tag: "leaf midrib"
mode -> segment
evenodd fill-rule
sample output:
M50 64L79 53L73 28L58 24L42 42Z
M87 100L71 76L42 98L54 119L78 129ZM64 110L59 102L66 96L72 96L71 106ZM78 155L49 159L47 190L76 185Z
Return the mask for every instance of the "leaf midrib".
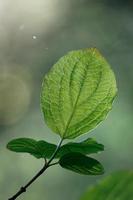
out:
M107 95L102 101L99 102L99 104L95 107L95 109L89 114L89 116L94 113L97 107L106 99L108 98L108 94ZM91 121L91 123L88 123L91 124L93 120L93 121L98 118L99 116L96 117L96 118ZM75 133L69 136L73 137L73 135L75 135ZM84 118L84 120L87 119L87 117L86 118ZM102 113L106 110L103 110ZM110 91L110 89L109 90ZM109 92L108 93L109 93ZM100 114L101 115L101 114ZM81 128L81 127L80 127Z
M80 95L81 92L83 87L85 78L87 73L85 72L89 69L88 68L87 66L87 70L85 66L84 75L82 81L82 83L78 94L76 100L75 104L73 108L73 110L67 123L66 128L64 132L63 137L64 138L68 128L72 119L75 112L76 108Z

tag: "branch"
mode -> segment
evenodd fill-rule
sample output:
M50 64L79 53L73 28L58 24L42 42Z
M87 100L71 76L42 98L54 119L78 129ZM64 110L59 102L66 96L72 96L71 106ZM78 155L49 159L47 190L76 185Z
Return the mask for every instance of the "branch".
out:
M45 165L43 167L30 181L24 186L20 188L20 189L15 195L8 199L9 200L14 200L18 198L16 197L18 197L22 194L26 192L28 187L46 171L46 169L55 164L56 163L50 164L55 157L57 153L58 152L61 145L63 141L63 140L62 138L57 146L56 150L55 151L47 163L45 160Z
M43 174L41 173L45 173L43 172L49 167L45 164L43 168L28 182L25 186L20 188L20 190L12 197L7 200L14 200L23 193L27 191L26 190L39 176Z

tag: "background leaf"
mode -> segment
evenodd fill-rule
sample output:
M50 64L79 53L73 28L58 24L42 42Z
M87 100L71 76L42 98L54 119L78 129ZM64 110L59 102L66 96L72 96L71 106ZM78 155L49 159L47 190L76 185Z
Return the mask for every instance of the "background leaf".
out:
M105 178L99 183L94 186L90 188L86 192L80 200L132 200L133 198L133 171L122 171L120 172L116 172Z
M81 153L86 155L89 154L93 153L97 153L104 150L104 146L101 144L97 143L94 139L90 138L89 138L84 141L77 143L71 142L66 144L61 147L56 157L61 157L66 154L68 153L75 152Z
M96 160L92 158L91 158L79 153L69 153L65 155L60 159L59 164L64 168L75 172L80 174L89 175L100 175L104 173L104 170L101 164Z
M45 141L37 141L33 139L29 138L17 138L19 139L15 139L11 141L7 144L7 148L12 151L16 152L25 153L29 153L37 158L50 158L55 150L56 149L56 145L49 143Z
M44 115L46 122L51 129L62 137L65 138L74 138L91 130L105 118L112 106L112 102L116 94L116 83L114 75L110 67L106 61L101 55L96 48L91 48L89 49L79 50L70 52L59 60L45 77L43 83L42 87L41 100L41 104Z

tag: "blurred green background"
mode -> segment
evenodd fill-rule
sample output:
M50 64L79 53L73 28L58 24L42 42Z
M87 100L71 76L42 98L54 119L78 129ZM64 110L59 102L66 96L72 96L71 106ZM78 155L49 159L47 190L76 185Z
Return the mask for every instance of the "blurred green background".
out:
M40 108L40 99L39 99L42 80L44 75L57 60L66 53L71 50L89 47L97 47L103 54L111 65L116 75L119 91L117 98L113 106L113 110L109 114L108 118L99 126L88 135L95 138L105 145L105 151L96 157L105 165L106 175L115 170L122 169L131 169L133 165L132 153L133 149L133 136L132 132L133 116L133 108L132 104L133 100L133 68L132 64L133 54L133 3L129 0L37 0L12 0L0 0L0 199L7 199L12 195L36 173L41 168L43 161L35 159L28 155L20 155L10 152L5 148L8 140L18 137L32 137L36 139L43 139L52 142L57 142L59 139L57 135L52 133L45 124L43 118ZM44 176L39 178L20 199L31 200L63 200L77 200L85 190L88 185L96 182L104 176L91 177L78 175L55 166L47 171Z

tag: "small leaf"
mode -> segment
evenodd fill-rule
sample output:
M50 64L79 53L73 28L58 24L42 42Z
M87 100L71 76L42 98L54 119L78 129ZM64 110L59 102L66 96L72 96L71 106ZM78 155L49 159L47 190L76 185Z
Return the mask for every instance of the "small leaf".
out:
M97 49L93 48L88 49L80 50L70 52L59 60L45 77L43 82L41 96L41 105L45 120L47 124L54 132L58 134L63 138L74 138L87 132L94 128L104 119L111 108L115 96L117 91L115 78L114 74L109 65Z
M36 140L28 138L18 138L20 139L15 139L11 141L7 144L7 148L12 151L18 152L35 153L36 151L36 142L37 144Z
M79 143L77 143L71 142L66 144L61 147L56 157L61 157L66 154L68 153L75 152L81 153L86 155L89 154L93 153L97 153L104 150L104 146L101 144L97 143L94 139L90 138L86 139L86 140Z
M33 139L29 138L17 138L19 139L15 139L11 141L7 144L7 148L12 151L16 152L25 153L29 153L35 157L38 158L50 158L55 150L56 149L56 145L48 143L49 142L41 141L37 141Z
M49 143L45 141L41 140L42 141L38 141L37 144L37 150L40 154L40 158L50 158L56 149L58 147L56 145Z
M92 158L86 156L80 153L69 153L67 154L62 157L61 158L59 162L60 165L64 168L75 172L80 174L89 175L100 175L104 173L104 170L101 164L96 160Z
M89 187L88 189L80 200L133 200L133 170L129 171L128 170L126 171L121 171L113 173L105 178L101 181L93 186L94 187Z

